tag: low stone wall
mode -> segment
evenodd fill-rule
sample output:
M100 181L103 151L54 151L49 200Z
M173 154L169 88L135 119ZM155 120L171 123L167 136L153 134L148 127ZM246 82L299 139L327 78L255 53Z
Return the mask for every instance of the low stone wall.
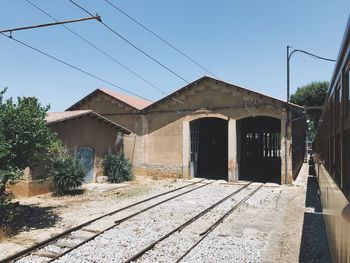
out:
M144 164L141 166L137 167L133 167L133 170L135 175L144 175L159 178L167 177L168 178L181 178L183 177L182 172L182 166L175 165L155 164Z
M22 197L27 197L44 194L48 193L53 191L54 189L52 181L48 179L44 181L40 180L26 180L20 181L13 185L12 184L8 184L7 189L9 191L15 195L15 196Z

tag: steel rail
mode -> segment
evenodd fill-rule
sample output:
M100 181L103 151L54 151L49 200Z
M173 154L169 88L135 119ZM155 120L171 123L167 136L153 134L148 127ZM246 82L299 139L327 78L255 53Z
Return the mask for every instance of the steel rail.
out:
M219 205L233 196L240 192L247 187L253 183L251 182L246 184L242 187L228 195L212 205L193 217L187 221L183 224L177 227L149 245L143 249L126 260L124 263L128 263L136 260L142 256L143 254L152 249L159 243L175 233L181 231L186 227L191 224L198 219Z
M200 243L217 227L231 214L238 208L247 200L252 197L255 193L261 189L264 185L263 184L258 187L252 192L244 198L238 203L234 206L226 213L221 217L213 224L207 229L201 233L200 234L201 238L183 254L175 263L177 263L179 262L185 257Z
M96 221L101 219L115 214L130 208L146 202L165 195L169 194L205 181L205 179L199 181L180 187L160 194L156 195L150 197L137 202L118 209L90 220L84 223L78 225L48 239L34 245L28 248L14 254L4 259L0 260L0 263L4 263L14 261L26 256L35 251L46 246L51 243L57 240L70 234L71 232L76 231Z
M206 183L202 185L171 197L161 201L155 204L145 208L141 210L123 218L119 220L115 221L115 224L99 232L87 239L72 247L49 260L48 263L56 260L69 253L77 248L94 239L105 232L114 228L124 222L140 214L149 210L166 202L174 199L185 194L189 193L209 185L213 183L213 180L212 182Z

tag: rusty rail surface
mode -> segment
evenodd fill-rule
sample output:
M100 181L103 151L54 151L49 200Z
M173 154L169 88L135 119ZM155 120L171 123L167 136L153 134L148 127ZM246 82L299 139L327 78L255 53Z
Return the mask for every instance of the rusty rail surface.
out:
M44 247L62 238L67 237L71 233L80 229L101 219L118 213L125 210L146 202L168 194L172 193L191 186L201 183L205 181L205 179L198 181L178 188L156 195L155 195L137 202L126 206L95 218L79 225L78 225L50 238L12 255L4 259L0 260L0 263L13 262L31 254L31 253L35 252ZM212 182L203 185L180 194L181 195L205 186L212 183ZM62 256L61 253L58 257L54 258L47 262L50 262ZM118 224L111 226L112 229L114 227ZM146 210L143 208L144 212L152 208ZM172 200L170 199L166 199L167 201ZM164 203L164 200L159 203ZM103 234L100 231L98 234ZM174 198L178 196L177 194ZM104 232L109 229L103 231ZM79 246L77 245L75 248ZM74 249L70 249L70 251ZM155 205L151 206L154 207ZM123 220L126 221L127 219ZM97 235L94 235L96 237Z

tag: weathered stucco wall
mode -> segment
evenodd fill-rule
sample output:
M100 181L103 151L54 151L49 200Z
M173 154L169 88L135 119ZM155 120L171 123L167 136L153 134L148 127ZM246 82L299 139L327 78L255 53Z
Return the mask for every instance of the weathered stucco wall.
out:
M91 110L95 112L128 129L137 134L140 134L141 130L141 118L138 110L133 108L129 106L124 103L120 102L101 92L96 94L80 104L74 108L76 109L83 110Z
M129 135L125 135L124 140L124 150L126 155L129 159L133 165L136 172L138 173L142 173L142 169L140 169L142 163L143 155L143 138L142 140L143 128L144 126L142 120L143 117L139 114L139 111L129 106L124 103L120 102L101 92L89 98L85 101L75 107L75 109L84 110L92 110L97 113L126 128L133 132L133 133Z
M84 115L82 117L57 123L50 125L51 129L56 132L58 137L63 143L69 151L72 156L74 156L80 147L89 147L93 149L95 154L94 167L94 180L98 176L102 175L101 163L106 154L111 153L117 153L123 146L123 136L115 127L108 125L89 115Z

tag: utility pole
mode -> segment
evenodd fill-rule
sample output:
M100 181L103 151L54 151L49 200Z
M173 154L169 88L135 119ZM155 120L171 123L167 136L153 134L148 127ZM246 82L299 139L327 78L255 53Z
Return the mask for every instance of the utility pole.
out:
M96 15L97 16L93 16L85 18L76 19L72 20L60 21L52 23L42 24L29 26L14 28L10 29L0 30L0 33L4 34L5 33L10 33L10 37L12 34L12 32L17 31L33 29L37 28L53 26L71 23L81 22L89 20L95 20L102 21L100 16Z
M336 62L336 60L323 57L320 56L301 49L296 49L288 45L287 46L287 98L286 111L287 115L285 129L285 183L286 185L288 180L287 176L288 170L287 164L288 160L288 148L287 150L288 145L287 141L288 131L288 127L290 123L289 111L290 91L290 60L293 54L297 52L299 52L308 55L313 58L331 62ZM290 52L290 49L292 49L292 52Z

